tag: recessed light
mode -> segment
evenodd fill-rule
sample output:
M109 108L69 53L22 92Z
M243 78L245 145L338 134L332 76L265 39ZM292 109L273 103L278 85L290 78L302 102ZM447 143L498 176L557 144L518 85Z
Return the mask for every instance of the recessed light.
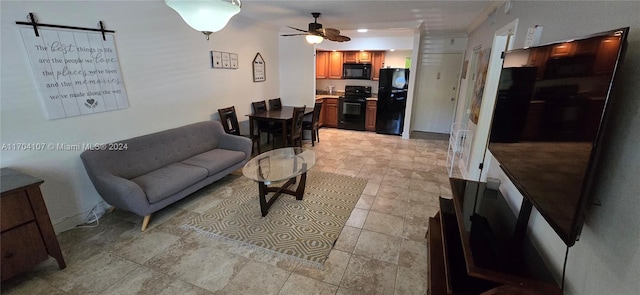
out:
M396 50L394 49L390 49L391 50L388 50L392 52Z
M368 29L358 29L357 32L364 33L368 32Z

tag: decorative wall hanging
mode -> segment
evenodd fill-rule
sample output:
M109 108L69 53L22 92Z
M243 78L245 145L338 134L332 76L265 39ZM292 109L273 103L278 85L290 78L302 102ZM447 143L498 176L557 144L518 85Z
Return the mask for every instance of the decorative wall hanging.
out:
M232 53L215 51L211 51L211 62L212 68L236 69L238 69L238 56L236 53Z
M39 88L43 107L48 119L55 119L128 108L128 101L121 72L113 35L104 33L116 33L104 29L102 22L99 23L100 29L85 28L37 23L36 17L30 12L30 22L16 22L16 24L33 26L30 28L20 28L25 48L28 53L34 76ZM43 29L37 27L48 27L57 29Z
M266 67L265 62L260 54L261 53L257 53L252 63L253 69L253 78L254 82L262 82L266 80Z
M489 61L491 48L488 48L481 51L478 57L478 65L475 82L474 89L473 99L471 107L470 120L475 124L479 123L478 122L480 111L484 90L487 72L488 72Z

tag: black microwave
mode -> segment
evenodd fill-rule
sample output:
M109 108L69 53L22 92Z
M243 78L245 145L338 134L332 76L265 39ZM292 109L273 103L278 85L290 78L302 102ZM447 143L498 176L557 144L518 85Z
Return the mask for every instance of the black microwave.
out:
M371 64L362 64L348 63L344 63L343 66L343 79L362 79L371 80Z

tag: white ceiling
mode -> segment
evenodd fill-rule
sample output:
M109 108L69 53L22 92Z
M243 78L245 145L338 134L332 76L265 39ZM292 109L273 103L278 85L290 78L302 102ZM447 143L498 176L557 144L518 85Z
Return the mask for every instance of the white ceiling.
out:
M352 37L366 37L354 30L361 28L369 29L368 35L395 35L412 32L424 22L425 33L437 35L455 35L466 34L467 28L478 18L482 17L484 10L491 6L496 1L434 1L430 0L414 1L352 0L334 1L318 0L276 1L244 0L242 4L240 15L278 27L282 33L297 33L285 26L290 26L306 30L309 22L314 22L310 12L319 12L323 14L317 20L326 28L335 28L341 30L343 34Z

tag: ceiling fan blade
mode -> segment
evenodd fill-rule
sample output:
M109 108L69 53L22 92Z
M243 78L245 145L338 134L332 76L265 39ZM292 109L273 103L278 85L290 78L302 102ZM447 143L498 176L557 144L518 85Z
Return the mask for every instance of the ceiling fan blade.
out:
M351 40L349 37L341 35L326 35L325 38L331 41L340 42L346 42Z
M279 36L293 36L306 35L310 35L307 33L299 33L295 34L283 34Z
M324 35L331 36L336 36L340 35L340 31L336 29L330 28L322 28L321 30Z
M289 26L286 27L299 31L304 32L309 32L306 30L304 30L297 28Z

